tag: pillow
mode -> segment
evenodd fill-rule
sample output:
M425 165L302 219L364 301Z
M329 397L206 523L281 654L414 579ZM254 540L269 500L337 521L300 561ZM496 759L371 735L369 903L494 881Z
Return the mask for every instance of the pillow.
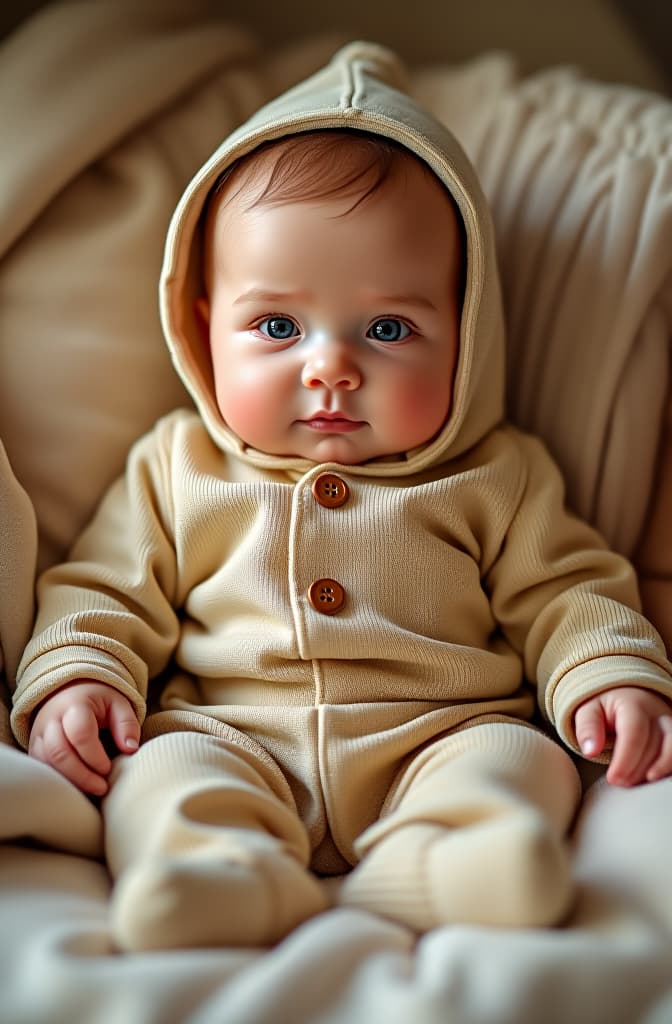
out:
M627 87L590 82L573 70L559 69L508 82L472 120L455 110L445 92L421 79L425 101L458 133L477 168L492 207L497 233L508 329L508 393L511 419L543 437L565 472L571 505L599 528L613 546L631 556L643 531L655 476L658 447L669 389L670 340L672 336L672 103L659 96Z
M0 168L0 430L16 474L32 499L39 523L39 568L60 559L90 516L103 491L122 469L129 445L162 414L189 400L172 368L161 334L158 313L158 279L167 224L185 184L223 137L273 95L319 67L339 45L334 39L309 41L270 59L245 32L200 11L102 2L89 5L51 4L0 45L0 120L3 125L3 157Z

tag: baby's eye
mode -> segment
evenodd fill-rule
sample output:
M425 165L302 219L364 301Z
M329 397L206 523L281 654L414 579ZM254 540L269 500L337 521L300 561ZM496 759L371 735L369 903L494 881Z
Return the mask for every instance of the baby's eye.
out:
M258 324L258 329L261 333L274 340L284 341L296 336L300 333L298 328L294 321L287 317L278 316L266 318Z
M398 319L394 318L381 318L373 323L367 332L367 336L382 342L397 342L403 340L411 334L411 330L405 323Z

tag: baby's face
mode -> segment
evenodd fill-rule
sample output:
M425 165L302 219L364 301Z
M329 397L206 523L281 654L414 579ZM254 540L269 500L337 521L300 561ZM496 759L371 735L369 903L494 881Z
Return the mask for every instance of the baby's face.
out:
M225 422L248 445L272 454L300 456L318 462L352 464L407 451L433 438L449 415L459 328L457 285L460 248L456 216L439 182L410 160L406 171L396 174L352 211L353 196L246 209L238 196L217 212L214 227L210 295L196 304L208 325L217 402Z

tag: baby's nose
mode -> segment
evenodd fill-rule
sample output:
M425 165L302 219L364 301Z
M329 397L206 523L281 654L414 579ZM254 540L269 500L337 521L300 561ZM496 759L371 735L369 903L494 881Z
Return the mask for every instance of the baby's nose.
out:
M330 389L343 388L347 390L355 390L361 386L361 374L355 361L347 350L347 346L337 343L323 345L307 359L302 372L302 382L305 387L310 388L326 387Z

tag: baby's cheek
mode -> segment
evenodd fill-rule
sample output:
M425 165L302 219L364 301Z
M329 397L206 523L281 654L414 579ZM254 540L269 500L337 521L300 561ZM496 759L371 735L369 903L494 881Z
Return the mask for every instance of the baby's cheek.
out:
M238 379L235 383L229 382L217 388L217 399L220 412L227 425L237 433L241 433L248 423L254 422L259 398L257 390L249 383L244 380Z
M281 425L277 421L277 403L273 394L265 384L266 382L257 380L253 374L239 374L233 379L228 381L217 389L217 396L220 412L228 427L249 446L266 449Z
M408 447L426 442L439 431L449 414L451 402L451 388L426 378L415 381L410 380L397 397L397 423L408 435Z

